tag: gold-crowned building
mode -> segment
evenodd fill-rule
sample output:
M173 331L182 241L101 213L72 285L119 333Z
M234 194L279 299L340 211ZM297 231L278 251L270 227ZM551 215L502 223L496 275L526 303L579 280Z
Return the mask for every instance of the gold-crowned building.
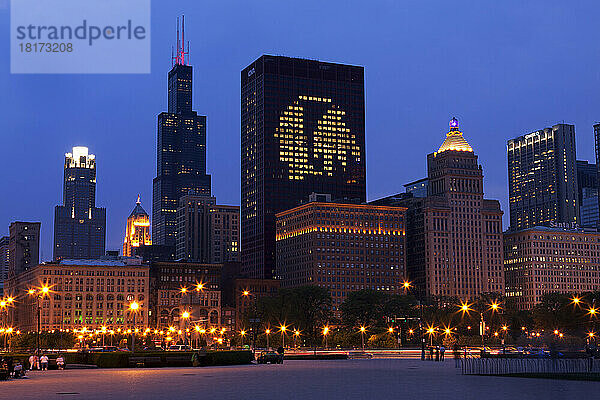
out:
M375 201L374 204L404 206L408 208L406 228L407 236L407 272L418 297L459 297L463 299L472 299L483 293L491 292L504 293L502 217L503 213L497 200L484 199L482 166L478 164L478 157L460 132L458 119L452 118L445 140L439 150L427 156L428 177L407 186L407 192Z
M140 197L138 196L135 207L127 219L126 228L126 232L123 245L123 256L130 257L135 255L135 250L143 246L147 246L152 244L150 232L150 225L149 216L141 205Z

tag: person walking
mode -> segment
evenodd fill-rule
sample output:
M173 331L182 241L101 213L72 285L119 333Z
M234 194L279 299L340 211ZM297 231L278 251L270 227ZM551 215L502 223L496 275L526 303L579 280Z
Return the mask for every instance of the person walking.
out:
M65 368L65 362L63 356L59 354L56 360L57 366L59 370L64 370ZM194 354L196 354L195 352Z
M444 346L442 346L444 345L440 346L440 361L444 361L445 359L445 352L446 350Z
M41 370L43 371L47 371L48 369L48 358L46 355L42 355L40 359L41 366Z
M434 350L433 346L430 346L429 348L430 360L433 361L434 359Z
M440 348L437 346L436 345L435 352L435 361L438 362L440 361Z
M31 355L28 360L29 364L29 369L30 371L33 370L35 363L35 355Z

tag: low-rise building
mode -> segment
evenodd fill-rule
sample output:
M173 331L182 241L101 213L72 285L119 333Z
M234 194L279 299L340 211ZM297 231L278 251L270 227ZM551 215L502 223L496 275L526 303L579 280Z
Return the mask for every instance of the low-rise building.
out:
M67 259L37 265L7 280L7 293L15 298L15 306L11 309L10 324L23 331L37 331L37 309L39 300L40 326L42 331L62 329L99 329L103 326L113 329L133 327L133 315L128 306L135 301L140 305L136 315L135 327L142 328L148 327L149 301L149 273L148 266L142 264L140 258L114 257L104 257L100 259L87 259L83 260ZM48 288L46 293L42 292L42 288Z
M544 294L554 292L578 294L579 293L600 290L600 233L595 231L588 231L572 227L543 227L539 226L514 232L504 232L504 263L506 287L506 295L508 299L513 299L519 309L531 309L540 302Z
M220 287L222 264L209 264L182 262L153 262L150 267L152 300L151 319L151 327L159 329L164 329L172 326L182 328L187 324L188 326L197 325L217 327L221 325L221 291ZM184 311L189 313L188 319L183 318Z

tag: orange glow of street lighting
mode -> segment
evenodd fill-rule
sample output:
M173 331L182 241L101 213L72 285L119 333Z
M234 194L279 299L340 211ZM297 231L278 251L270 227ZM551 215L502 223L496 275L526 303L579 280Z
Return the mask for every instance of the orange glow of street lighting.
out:
M501 308L499 304L500 303L498 303L494 301L494 302L491 303L489 308L493 311L497 311Z
M245 336L246 335L246 331L245 330L241 330L240 333L241 336Z
M209 332L212 334L214 334L216 332L216 328L212 327Z
M589 313L591 316L595 316L596 315L598 311L595 307L591 307L588 311L588 315Z
M249 296L250 292L248 290L244 290L242 293L243 296Z
M266 329L265 332L268 336L271 332L271 330L270 329Z
M404 289L408 289L412 286L411 285L410 281L404 281L403 283L403 287Z
M41 293L44 294L48 294L50 290L50 288L46 286L43 286L41 289Z
M287 331L287 327L285 325L281 325L279 328L281 332L285 332Z
M187 293L187 289L188 290L186 287L182 287L181 289L180 287L180 292L183 293Z
M139 307L139 303L138 303L134 301L135 302L130 303L129 307L131 311L136 311L138 310L140 306Z
M394 328L393 327L389 327L388 330L389 333L393 333L394 332Z
M573 304L577 305L580 304L581 300L579 297L574 297L571 299Z
M467 303L469 302L462 302L461 300L460 311L462 311L464 315L464 313L468 313L467 314L472 310L471 306L472 304Z
M595 337L595 333L593 332L588 332L588 337L592 338Z
M196 289L198 291L203 291L205 287L205 284L201 282L197 284Z
M364 333L366 330L365 326L361 326L359 330L361 333Z
M188 319L190 317L190 313L188 311L184 311L182 314L182 318L184 319Z

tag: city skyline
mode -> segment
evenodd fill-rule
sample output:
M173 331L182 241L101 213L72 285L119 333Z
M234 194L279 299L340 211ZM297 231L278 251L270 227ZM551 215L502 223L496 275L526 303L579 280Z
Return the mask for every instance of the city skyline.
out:
M488 65L483 59L469 60L466 48L483 44L468 41L459 49L450 45L466 39L461 34L440 39L431 56L413 49L398 50L403 56L412 55L415 68L404 66L402 71L411 73L403 77L393 66L398 62L397 56L389 53L371 54L364 41L358 41L357 51L353 51L345 44L336 47L319 45L317 40L299 43L291 39L291 43L263 40L226 62L212 62L218 53L214 45L206 44L206 18L191 7L185 10L188 21L188 36L192 40L191 64L196 70L195 97L191 107L208 117L208 173L213 175L213 192L225 204L239 204L239 174L239 70L261 54L284 54L365 66L366 86L367 196L369 200L401 191L403 184L419 179L424 167L422 156L437 148L437 134L455 114L470 133L470 142L477 150L486 172L485 185L490 198L500 198L505 212L503 228L508 228L507 181L505 144L506 140L564 120L576 126L578 159L593 161L593 123L597 117L592 111L598 108L593 100L584 106L578 104L586 100L586 90L592 91L599 76L585 74L577 86L569 74L560 75L561 68L576 72L561 59L533 79L530 69L536 61L525 58L525 88L538 95L557 90L563 95L553 100L538 98L537 108L531 109L521 91L507 83L510 73L493 70L477 74L476 68ZM50 260L52 244L52 208L60 200L60 159L65 150L75 145L85 145L104 161L99 167L98 204L107 205L107 249L119 249L124 231L122 222L130 212L131 199L140 193L149 204L155 157L156 115L165 108L165 77L170 65L169 51L172 40L175 10L156 17L154 22L153 73L149 76L105 76L75 77L71 83L57 79L73 97L63 98L64 106L47 104L45 123L24 120L23 94L16 92L17 85L27 90L32 84L39 92L39 98L31 99L33 107L39 107L39 101L51 101L55 84L46 82L48 77L28 77L0 78L13 95L11 103L0 100L0 104L20 122L7 121L7 130L22 142L3 158L1 169L4 182L22 196L3 199L0 221L7 227L13 220L42 221L41 260ZM430 86L416 89L425 79L424 73L414 69L419 65L427 70L432 57L452 56L457 51L456 63L445 65L446 70L433 74ZM18 181L8 175L12 165L29 154L48 167L41 170L23 165ZM499 45L494 50L512 60L521 53L502 46L501 37L485 28L486 38ZM553 50L543 43L565 44L568 38L551 40L533 37L523 48L540 44L540 52ZM431 15L441 22L435 33L455 22L441 9ZM464 22L476 15L453 7L452 15ZM511 28L523 19L499 7ZM74 107L74 125L58 111L63 107ZM83 109L74 103L83 101L78 94L83 87L90 92ZM472 89L480 83L485 86L484 90L501 89L482 99L483 92ZM90 124L112 113L117 119L99 124ZM409 94L404 101L390 95L393 90ZM567 22L573 22L579 14L577 9L571 9ZM217 79L209 79L206 73L220 67ZM563 10L540 10L541 14L550 16ZM430 34L420 44L437 43ZM126 91L118 88L126 79L130 84ZM136 99L135 113L120 111L133 106ZM423 31L411 25L412 32L424 35ZM208 14L218 12L218 8L208 8ZM131 174L140 185L131 185ZM140 93L154 100L139 99ZM514 98L524 98L523 103L514 102ZM155 15L163 11L157 4ZM407 10L422 17L418 10ZM466 72L461 71L463 66L471 66ZM396 175L387 174L389 170L397 171ZM572 56L583 50L579 46ZM504 60L499 67L508 68ZM393 105L384 100L394 98ZM578 33L585 29L578 24ZM8 69L6 61L0 68ZM545 83L547 89L536 86ZM400 15L396 8L391 14ZM390 40L382 48L393 44ZM121 141L115 146L117 135ZM523 111L515 112L518 105ZM365 36L373 39L375 34Z

